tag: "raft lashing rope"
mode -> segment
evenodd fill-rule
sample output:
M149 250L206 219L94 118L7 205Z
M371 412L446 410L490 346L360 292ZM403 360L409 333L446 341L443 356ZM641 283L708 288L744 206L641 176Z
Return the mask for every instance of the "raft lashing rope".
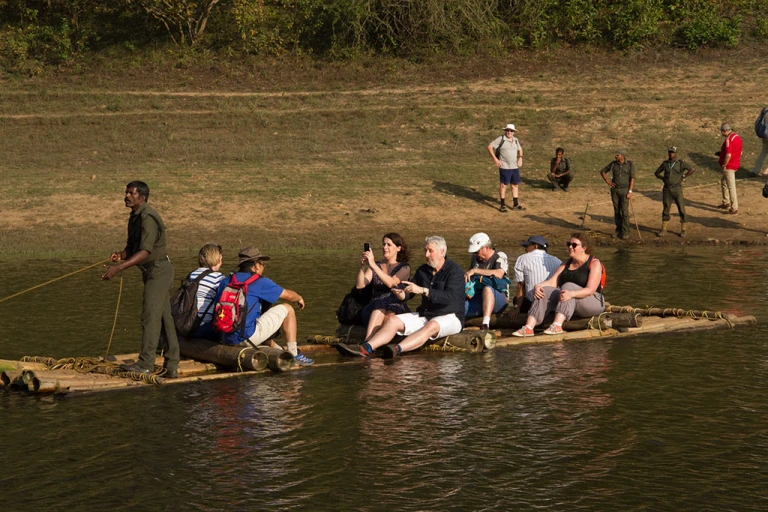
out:
M161 366L155 366L153 372L149 374L123 370L118 363L103 360L102 358L86 357L68 358L56 359L48 357L32 356L25 356L21 358L21 362L41 363L45 365L45 370L74 370L81 374L87 374L92 373L117 377L129 378L135 381L144 382L150 384L158 385L163 382L157 379L166 373L166 369Z

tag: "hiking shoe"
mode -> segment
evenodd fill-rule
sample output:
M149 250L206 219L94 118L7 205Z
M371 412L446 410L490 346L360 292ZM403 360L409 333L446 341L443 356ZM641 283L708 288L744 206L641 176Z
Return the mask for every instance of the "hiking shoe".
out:
M619 238L622 240L627 240L631 237L627 234L622 234Z
M129 372L143 374L151 374L153 371L146 369L142 367L137 364L127 365L129 364L121 364L120 367L123 370Z
M163 378L170 379L174 379L178 378L178 370L172 370L170 371L166 370L166 371L162 376Z
M725 203L722 203L716 208L721 209L728 210L730 209L730 205Z
M562 326L557 326L553 324L543 332L545 333L543 334L549 335L553 335L562 334L563 332Z
M730 215L734 215L738 214L738 210L731 208L726 213Z
M526 326L524 326L511 334L514 336L517 337L530 337L534 336L534 331Z
M382 359L390 359L394 358L398 356L398 345L385 345L382 349Z
M305 356L300 352L295 356L294 357L294 361L296 365L301 366L310 366L314 364L314 360L309 358Z
M507 208L506 205L502 205L499 210L501 212L507 212Z
M337 343L336 346L337 350L340 354L344 356L357 357L368 357L369 355L361 350L359 345L349 345L342 343Z

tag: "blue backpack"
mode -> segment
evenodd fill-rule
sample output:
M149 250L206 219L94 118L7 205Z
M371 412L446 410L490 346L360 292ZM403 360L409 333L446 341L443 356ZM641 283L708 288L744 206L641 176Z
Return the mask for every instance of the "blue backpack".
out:
M755 122L755 132L758 138L768 138L768 107L767 107L762 109L762 110Z

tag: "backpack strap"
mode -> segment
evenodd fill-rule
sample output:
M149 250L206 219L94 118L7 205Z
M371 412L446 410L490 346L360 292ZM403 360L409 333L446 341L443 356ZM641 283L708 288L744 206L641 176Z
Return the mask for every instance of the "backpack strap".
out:
M204 278L213 272L213 270L211 269L206 269L200 273L193 281L199 284ZM188 277L192 275L190 273Z

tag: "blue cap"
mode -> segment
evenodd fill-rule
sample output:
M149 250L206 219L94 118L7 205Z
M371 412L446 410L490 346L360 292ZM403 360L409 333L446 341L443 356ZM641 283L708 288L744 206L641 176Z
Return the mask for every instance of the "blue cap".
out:
M545 239L543 237L536 235L537 236L532 236L526 241L521 244L523 247L527 247L529 245L533 243L537 244L543 248L547 248L547 243Z

